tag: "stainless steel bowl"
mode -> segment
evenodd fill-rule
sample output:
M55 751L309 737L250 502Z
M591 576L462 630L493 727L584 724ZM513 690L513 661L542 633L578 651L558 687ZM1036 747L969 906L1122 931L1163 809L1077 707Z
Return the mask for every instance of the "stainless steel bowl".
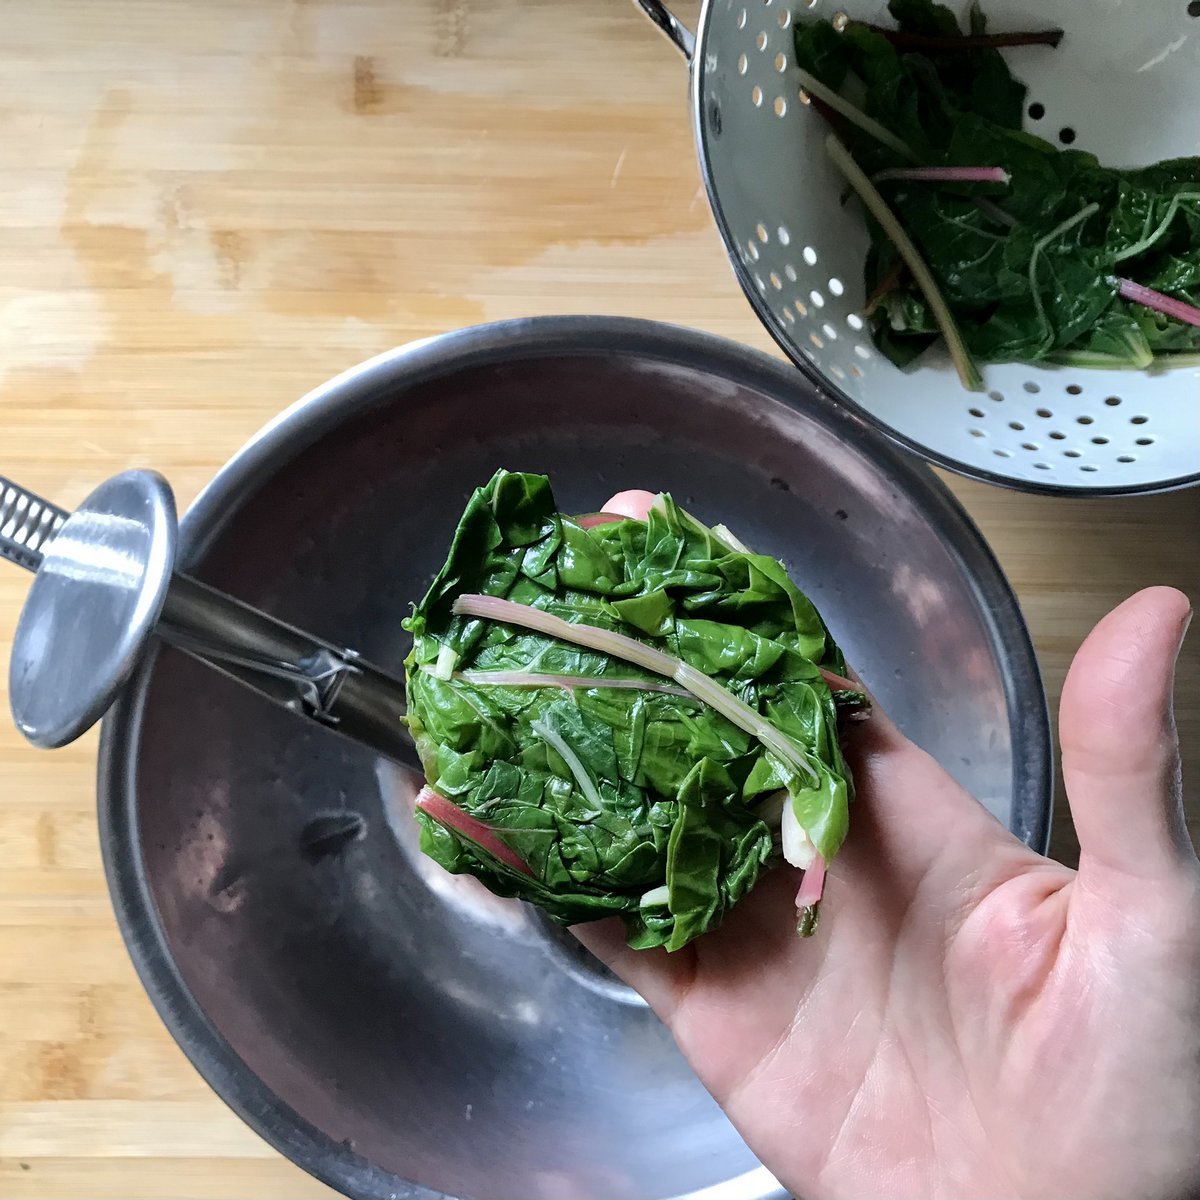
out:
M213 1087L262 1136L314 1175L353 1197L497 1200L760 1200L781 1195L679 1057L664 1029L634 995L534 914L420 859L408 807L415 781L353 746L299 723L170 650L145 667L104 726L99 805L106 862L119 920L142 979L175 1037ZM384 355L320 387L270 426L220 473L182 524L182 566L238 596L398 669L407 644L399 622L440 561L466 494L499 467L550 472L564 505L584 512L623 486L667 488L692 509L785 560L822 609L850 658L903 725L1028 843L1045 845L1052 784L1047 711L1029 639L1009 587L973 525L927 469L902 456L855 416L829 406L793 369L723 341L657 324L596 318L530 320L464 331Z

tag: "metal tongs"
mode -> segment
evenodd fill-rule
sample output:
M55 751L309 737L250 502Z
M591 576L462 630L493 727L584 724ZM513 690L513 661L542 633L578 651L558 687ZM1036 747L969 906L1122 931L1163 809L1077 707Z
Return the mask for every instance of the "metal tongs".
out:
M115 476L99 487L71 514L0 477L0 556L36 573L14 637L10 669L10 702L17 727L36 747L57 748L72 742L96 723L115 701L158 638L283 707L407 765L417 765L412 741L401 719L406 711L404 682L363 660L357 653L297 629L175 570L178 525L174 495L158 473L138 469Z

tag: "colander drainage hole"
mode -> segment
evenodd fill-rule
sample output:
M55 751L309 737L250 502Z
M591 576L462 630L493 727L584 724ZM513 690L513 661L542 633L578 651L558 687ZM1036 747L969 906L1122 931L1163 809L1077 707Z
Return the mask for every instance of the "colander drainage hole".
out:
M1028 114L1031 119L1036 120L1040 120L1044 118L1046 114L1045 106L1041 103L1035 102L1030 105L1028 109Z
M1200 0L1192 0L1187 6L1187 12L1190 17L1196 18L1200 18Z
M1067 126L1062 128L1059 132L1059 138L1062 143L1066 145L1071 145L1076 141L1077 137L1076 131L1071 127Z

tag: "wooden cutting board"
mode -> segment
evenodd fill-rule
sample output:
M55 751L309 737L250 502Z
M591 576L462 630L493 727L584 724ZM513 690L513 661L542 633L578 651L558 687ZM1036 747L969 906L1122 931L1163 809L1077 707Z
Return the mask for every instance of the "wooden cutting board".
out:
M260 425L309 387L383 348L473 322L539 313L602 312L668 319L773 349L737 289L710 218L694 161L682 60L624 0L11 0L0 5L0 158L5 186L0 191L0 471L69 506L107 475L137 465L164 470L184 503ZM95 739L50 756L32 751L0 720L0 1197L302 1200L330 1194L271 1151L214 1097L175 1047L142 993L113 922L102 877L93 810ZM1018 588L1055 696L1071 653L1096 617L1139 586L1166 581L1200 595L1200 491L1135 501L1067 502L1025 497L952 480ZM1200 778L1200 637L1181 665L1180 720L1193 780ZM26 579L0 569L0 660L5 662ZM1074 842L1066 809L1059 811L1054 849L1069 861Z

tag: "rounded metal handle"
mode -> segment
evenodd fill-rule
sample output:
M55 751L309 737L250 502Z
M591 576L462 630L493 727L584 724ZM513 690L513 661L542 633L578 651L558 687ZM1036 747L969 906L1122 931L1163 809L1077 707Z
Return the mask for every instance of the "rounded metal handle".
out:
M633 0L649 18L680 51L690 63L695 52L695 34L681 23L661 0Z

